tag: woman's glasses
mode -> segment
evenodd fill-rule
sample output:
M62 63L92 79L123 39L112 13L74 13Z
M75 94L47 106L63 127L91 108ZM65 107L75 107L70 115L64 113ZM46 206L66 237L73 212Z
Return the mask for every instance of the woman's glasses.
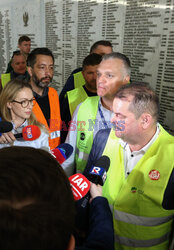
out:
M11 101L13 102L21 104L22 107L25 108L29 106L29 104L32 106L34 106L36 102L35 98L33 98L30 100L27 99L20 102L15 100Z

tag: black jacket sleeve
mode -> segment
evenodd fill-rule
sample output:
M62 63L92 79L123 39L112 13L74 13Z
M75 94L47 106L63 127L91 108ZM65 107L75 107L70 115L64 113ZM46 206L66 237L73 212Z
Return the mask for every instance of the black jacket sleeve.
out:
M88 249L95 250L114 250L114 235L113 222L112 213L111 213L107 199L103 197L96 197L92 202L90 205L89 222L89 230L87 238L83 244L82 246L74 248L77 250L90 250Z

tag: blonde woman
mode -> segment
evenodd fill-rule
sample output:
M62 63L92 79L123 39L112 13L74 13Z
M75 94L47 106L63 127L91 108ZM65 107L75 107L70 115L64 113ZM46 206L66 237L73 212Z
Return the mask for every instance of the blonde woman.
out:
M49 147L48 140L49 134L45 127L37 121L33 113L32 114L32 109L35 103L31 86L29 84L17 79L14 79L6 84L0 95L0 116L3 121L8 121L12 123L13 127L12 131L7 133L3 133L0 137L0 148L1 148L13 145L16 146L28 146L36 148L41 148L45 149L49 151ZM41 136L37 139L32 141L16 140L14 134L21 133L23 128L29 125L35 125L39 127L41 131Z

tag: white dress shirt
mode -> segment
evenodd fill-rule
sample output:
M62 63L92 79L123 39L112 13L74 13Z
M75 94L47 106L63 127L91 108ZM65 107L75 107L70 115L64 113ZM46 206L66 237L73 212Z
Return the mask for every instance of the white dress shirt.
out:
M119 139L120 146L121 145L123 148L124 166L125 168L125 176L127 177L133 169L138 162L143 156L149 148L154 142L157 138L159 134L160 131L159 124L157 124L157 128L155 133L151 140L142 148L140 150L131 152L129 145L121 139Z

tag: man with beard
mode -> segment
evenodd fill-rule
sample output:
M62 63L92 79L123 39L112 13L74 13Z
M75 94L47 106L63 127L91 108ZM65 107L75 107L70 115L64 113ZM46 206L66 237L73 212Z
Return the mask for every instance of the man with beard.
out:
M60 136L61 120L60 115L59 98L57 92L54 88L48 87L49 83L51 83L53 77L54 69L54 57L51 51L47 48L37 48L32 51L29 55L27 59L28 71L31 77L30 81L36 101L36 103L33 108L33 111L38 121L45 125L48 129L50 133L49 144L50 148L53 149L57 147L60 143Z

